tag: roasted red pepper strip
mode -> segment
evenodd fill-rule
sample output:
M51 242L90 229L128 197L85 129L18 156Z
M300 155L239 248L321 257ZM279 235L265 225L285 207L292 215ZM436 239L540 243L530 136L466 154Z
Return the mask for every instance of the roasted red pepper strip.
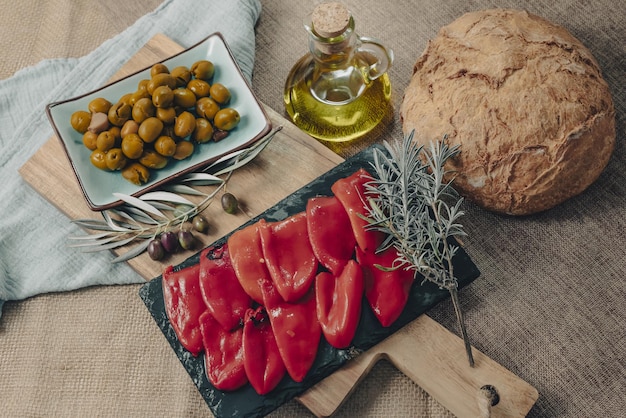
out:
M388 327L397 319L406 305L414 278L414 271L402 269L384 270L377 266L391 268L398 252L392 247L381 253L365 252L357 248L357 259L363 269L366 297L375 315L383 327Z
M367 197L365 184L372 179L371 175L364 169L361 168L351 175L345 178L340 179L331 186L331 190L343 205L349 217L358 246L364 251L375 251L383 241L384 235L382 232L374 230L365 230L369 222L360 216L367 216L368 212L367 207Z
M238 279L245 292L255 301L260 304L264 303L261 288L262 282L272 281L266 266L258 230L258 224L256 223L236 231L229 237L227 243L229 247L230 259Z
M205 368L207 377L211 384L217 389L225 391L231 391L240 388L248 382L244 366L242 338L243 336L243 327L239 327L233 331L227 331L215 320L211 314L207 310L200 318L200 326L205 352Z
M289 375L295 382L301 382L311 368L316 356L321 335L321 328L316 316L316 306L315 293L312 288L303 298L296 303L285 302L271 283L266 283L263 288L264 302L274 333L279 351Z
M306 210L308 234L312 249L320 263L335 275L339 275L348 261L353 257L356 240L346 211L340 201L335 196L321 196L310 198L307 203Z
M244 316L248 308L252 307L252 300L242 287L231 264L228 244L218 247L208 247L201 252L200 259L200 271L199 276L201 292L209 312L226 330L232 330L243 324Z
M261 306L256 309L251 308L247 310L245 317L243 336L244 364L246 374L250 383L259 395L265 395L275 388L286 374L286 369L278 348L272 327L264 307Z
M175 272L172 266L165 267L162 277L163 294L166 314L181 344L195 356L202 351L203 346L199 323L199 318L207 309L200 290L199 281L199 263Z
M311 287L317 272L318 262L312 250L307 231L306 212L300 212L281 221L275 222L267 222L262 218L259 222L259 234L261 238L262 247L268 271L277 290L284 300L288 302L295 302L304 296Z
M317 316L326 340L334 347L342 349L349 346L355 334L360 318L364 285L362 267L351 259L337 278L330 272L322 272L317 275L315 285L317 304Z

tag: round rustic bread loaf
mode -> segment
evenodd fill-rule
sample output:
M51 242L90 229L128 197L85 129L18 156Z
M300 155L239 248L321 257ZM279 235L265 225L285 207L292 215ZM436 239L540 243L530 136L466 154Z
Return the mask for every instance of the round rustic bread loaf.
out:
M492 211L516 215L530 214L548 209L581 192L597 179L607 164L615 146L615 112L609 89L593 56L581 43L563 28L523 11L497 9L467 13L439 31L415 64L412 79L406 90L400 110L404 134L415 131L415 140L424 144L447 137L449 144L461 144L459 156L449 163L448 168L456 171L454 185L461 195Z

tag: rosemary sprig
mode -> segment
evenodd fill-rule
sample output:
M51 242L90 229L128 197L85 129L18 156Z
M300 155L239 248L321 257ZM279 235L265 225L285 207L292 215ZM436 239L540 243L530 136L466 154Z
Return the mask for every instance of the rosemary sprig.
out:
M402 140L392 144L385 141L384 146L390 156L379 150L375 150L372 165L376 175L367 186L367 198L370 209L368 217L369 227L384 232L387 237L379 250L395 247L397 255L392 268L411 269L422 275L425 281L429 281L450 292L455 311L461 330L470 366L474 366L473 356L458 299L458 285L452 261L459 248L457 238L466 235L458 220L464 213L460 208L462 200L451 186L453 180L445 181L451 173L444 168L446 161L459 153L459 146L449 147L444 140L430 143L428 148L416 145L413 140L413 131Z
M249 147L224 156L207 167L201 172L187 174L176 183L163 186L160 190L146 193L138 197L117 193L113 194L125 203L121 206L101 212L103 219L79 219L71 221L85 229L102 232L69 237L74 243L69 246L81 248L85 252L94 252L119 248L141 241L130 249L112 260L115 263L129 260L141 254L147 250L150 241L162 233L183 224L208 208L219 191L224 189L233 172L253 160L267 145L283 126L279 126L266 136ZM209 193L193 186L216 186ZM193 202L184 195L202 197L198 204Z

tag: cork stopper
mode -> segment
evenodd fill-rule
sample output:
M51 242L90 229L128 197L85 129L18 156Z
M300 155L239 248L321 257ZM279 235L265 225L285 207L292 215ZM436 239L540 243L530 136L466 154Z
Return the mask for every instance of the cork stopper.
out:
M350 13L346 6L340 3L335 2L319 4L314 10L311 16L312 27L315 33L320 36L326 38L333 38L343 33L349 25L350 19Z

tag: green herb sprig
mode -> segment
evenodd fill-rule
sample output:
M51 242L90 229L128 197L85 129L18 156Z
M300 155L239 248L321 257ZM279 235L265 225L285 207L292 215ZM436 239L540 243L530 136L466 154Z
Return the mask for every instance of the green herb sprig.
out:
M444 168L447 160L456 156L460 151L458 146L449 147L444 140L430 143L428 147L419 146L413 141L414 131L394 144L384 141L388 156L381 150L375 149L372 165L376 175L366 186L366 195L369 205L369 228L381 231L388 236L381 246L380 251L393 247L397 252L392 269L410 269L422 275L425 281L429 281L450 292L455 311L461 330L470 366L474 367L474 360L458 298L458 283L454 273L453 258L459 249L460 237L467 235L458 219L465 214L460 208L462 199L452 187L452 180L447 180L452 173Z

